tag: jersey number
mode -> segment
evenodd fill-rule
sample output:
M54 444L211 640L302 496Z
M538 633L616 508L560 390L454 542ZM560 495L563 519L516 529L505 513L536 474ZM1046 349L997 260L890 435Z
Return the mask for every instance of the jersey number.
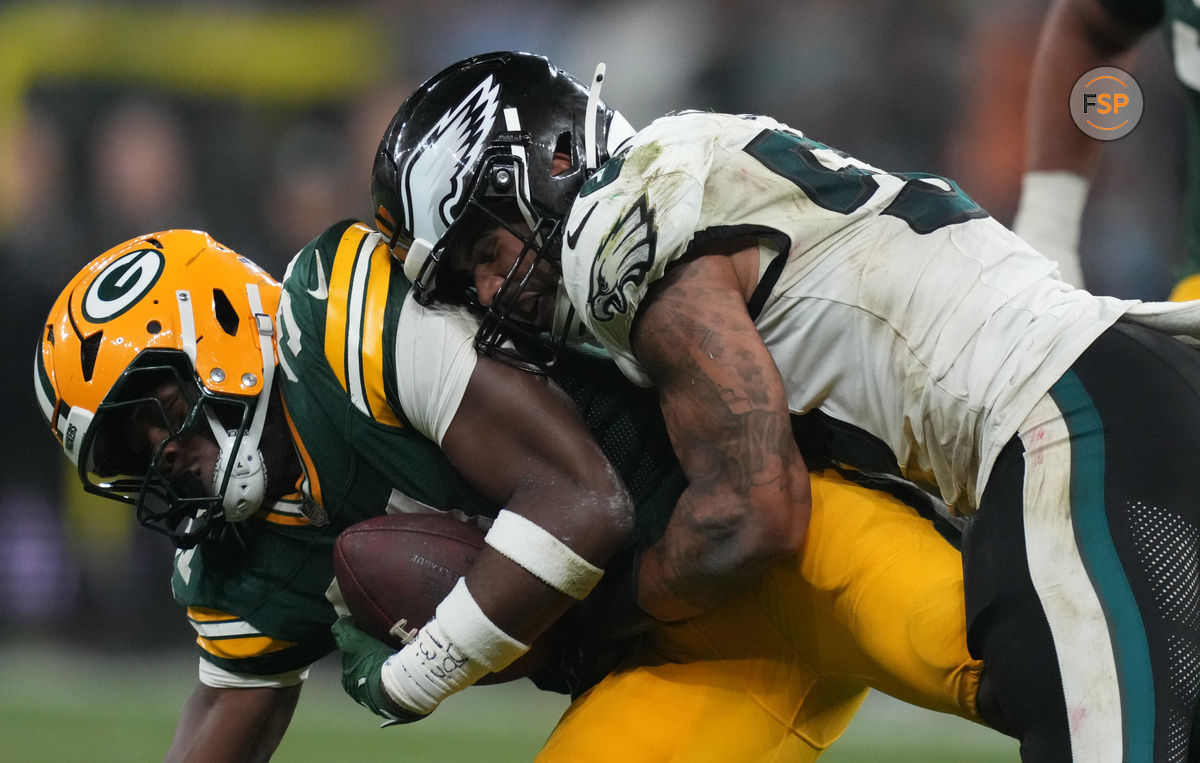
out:
M820 143L794 133L776 130L764 130L743 149L770 170L796 184L812 202L825 209L842 214L850 214L862 207L880 188L876 176L884 174ZM916 233L925 234L945 226L987 216L986 212L971 199L951 180L927 173L885 173L904 181L904 186L880 213L902 219ZM838 168L826 167L814 153L819 150L842 157L846 163Z

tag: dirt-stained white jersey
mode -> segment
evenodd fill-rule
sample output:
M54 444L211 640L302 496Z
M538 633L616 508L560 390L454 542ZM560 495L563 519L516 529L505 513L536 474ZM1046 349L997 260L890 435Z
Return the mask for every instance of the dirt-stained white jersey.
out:
M995 457L1036 402L1099 334L1123 315L1133 303L1075 290L1058 280L1055 266L990 217L950 180L925 174L884 172L815 141L770 118L689 112L657 119L586 183L566 222L562 262L567 291L586 325L616 358L628 377L645 386L651 382L630 350L630 330L641 301L667 268L706 241L750 234L758 238L762 253L758 287L748 307L781 371L794 412L820 411L886 444L908 478L938 487L947 503L966 513L974 509Z

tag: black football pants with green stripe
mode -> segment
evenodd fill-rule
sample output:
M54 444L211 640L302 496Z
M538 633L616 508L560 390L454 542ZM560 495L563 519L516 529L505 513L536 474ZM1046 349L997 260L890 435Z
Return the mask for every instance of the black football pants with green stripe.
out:
M1020 739L1023 761L1186 761L1200 688L1200 351L1142 327L1119 323L1100 336L1044 398L999 456L963 542L969 648L985 662L979 709L994 726Z

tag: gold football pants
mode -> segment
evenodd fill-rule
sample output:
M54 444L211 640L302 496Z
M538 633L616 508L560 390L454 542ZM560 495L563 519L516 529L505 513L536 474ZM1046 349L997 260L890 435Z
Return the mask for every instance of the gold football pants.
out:
M1179 281L1172 290L1169 296L1169 301L1179 302L1200 299L1200 274L1192 274Z
M974 700L982 664L970 658L966 644L961 555L910 507L887 494L857 486L831 471L812 476L813 510L804 552L768 574L759 586L692 620L661 626L645 636L627 661L570 706L536 760L555 763L793 761L813 761L842 734L871 687L917 705L979 721Z

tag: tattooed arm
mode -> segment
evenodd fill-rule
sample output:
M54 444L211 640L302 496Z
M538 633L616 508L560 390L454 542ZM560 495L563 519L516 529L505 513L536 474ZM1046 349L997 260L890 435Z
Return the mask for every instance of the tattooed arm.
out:
M663 537L643 554L639 568L638 605L659 620L674 621L702 612L753 581L774 561L802 549L811 503L807 471L793 438L783 382L746 309L746 277L739 280L736 262L757 262L756 246L734 254L706 254L674 266L656 286L651 299L642 305L632 338L633 351L655 380L671 440L689 481Z

